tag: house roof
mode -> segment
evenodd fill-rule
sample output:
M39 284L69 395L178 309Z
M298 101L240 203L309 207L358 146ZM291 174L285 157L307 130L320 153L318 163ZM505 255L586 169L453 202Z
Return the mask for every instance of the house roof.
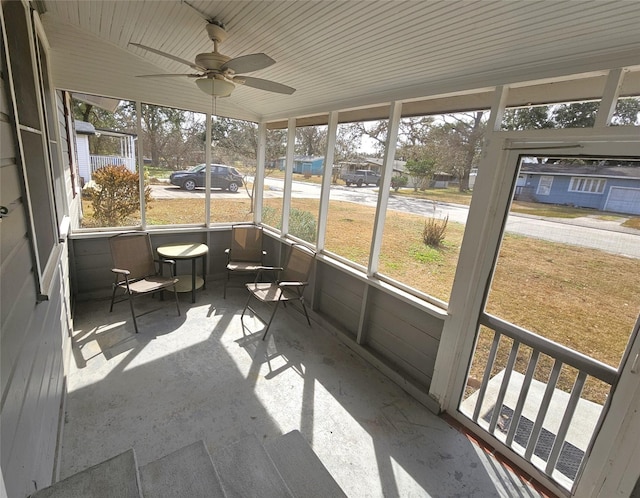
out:
M383 158L368 157L364 158L364 162L376 165L382 167L384 162ZM393 169L399 171L404 171L405 166L407 161L397 160L393 160Z
M528 174L537 174L565 176L589 176L609 178L617 178L640 179L640 162L637 167L627 166L604 166L600 167L585 165L561 164L549 164L545 163L541 164L524 163L521 168L520 172Z
M295 155L294 157L294 161L313 161L324 160L324 156L313 156L299 155ZM286 160L286 156L282 156L277 158L279 160Z
M74 125L75 123L75 130L77 134L90 135L95 135L96 131L95 127L90 123L79 120L75 120Z
M408 0L294 1L163 1L42 0L34 5L43 10L42 21L50 45L54 86L71 91L146 102L242 119L268 122L271 127L286 126L288 117L298 117L298 125L326 122L328 111L340 110L339 121L388 118L390 101L403 101L403 115L439 111L490 108L495 85L511 84L508 105L516 105L601 96L609 68L632 67L621 88L621 95L640 95L640 9L635 1L576 2L561 0L539 0L535 2ZM211 51L213 46L205 31L206 20L191 6L225 24L228 36L218 50L229 57L264 52L278 62L250 76L273 80L297 88L293 95L276 94L246 87L237 88L229 98L218 98L215 103L197 88L193 78L136 78L140 75L159 73L193 73L192 69L179 62L133 46L131 42L146 45L192 62L197 54Z

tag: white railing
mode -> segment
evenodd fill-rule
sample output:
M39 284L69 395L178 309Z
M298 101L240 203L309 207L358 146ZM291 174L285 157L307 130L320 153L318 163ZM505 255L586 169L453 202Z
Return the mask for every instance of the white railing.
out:
M116 165L125 165L129 171L135 172L136 170L135 158L130 157L116 156L90 155L91 174L96 171L96 170L106 166Z
M570 489L585 463L584 459L604 412L602 405L583 399L581 395L588 377L605 384L609 390L616 381L618 373L615 368L483 312L480 322L493 336L479 389L461 402L460 411L493 436L565 488ZM509 351L505 366L496 362L501 339ZM573 385L569 393L556 387L561 377ZM522 373L516 371L517 359L529 355ZM540 369L542 356L551 368ZM486 361L476 352L473 361Z

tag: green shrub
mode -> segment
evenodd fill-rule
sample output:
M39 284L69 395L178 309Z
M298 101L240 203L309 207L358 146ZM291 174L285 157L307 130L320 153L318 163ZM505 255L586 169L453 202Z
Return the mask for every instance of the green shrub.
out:
M129 216L139 210L139 181L138 174L130 171L123 165L113 166L114 165L101 168L95 171L91 177L97 186L85 188L84 195L91 200L95 219L103 226L121 226ZM149 203L151 199L151 191L148 185L145 189L145 202Z
M316 238L317 226L315 218L311 212L302 210L295 208L291 208L289 219L289 234L299 238L308 242L315 242ZM281 229L281 225L280 212L272 207L264 206L262 213L262 222L270 226Z
M316 221L314 216L311 212L293 208L291 207L289 221L289 233L292 235L308 242L315 242L317 229L316 226Z
M432 247L439 247L444 240L448 221L448 216L443 219L433 217L426 219L422 234L425 245Z
M396 175L392 177L391 182L391 187L397 192L400 188L405 187L408 183L408 177L404 175Z
M262 222L274 228L281 229L281 217L280 212L276 209L268 206L264 206L262 212Z

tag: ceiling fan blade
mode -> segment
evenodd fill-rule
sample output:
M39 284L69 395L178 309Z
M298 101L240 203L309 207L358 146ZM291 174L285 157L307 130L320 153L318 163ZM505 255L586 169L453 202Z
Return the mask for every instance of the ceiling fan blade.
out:
M189 2L185 0L180 0L182 1L180 2L185 4L198 13L201 17L207 21L207 22L212 23L214 19L210 17L203 11L193 5Z
M238 83L243 81L245 86L246 86L272 92L286 94L290 95L294 93L296 89L283 84L282 84L268 80L258 78L242 76L238 78Z
M260 70L275 64L275 60L263 53L257 53L255 54L250 54L234 58L226 62L221 68L221 70L230 69L237 74L241 74Z
M142 78L167 77L182 77L197 78L206 76L204 74L190 73L189 74L181 73L180 74L176 73L176 74L163 73L161 74L155 74L139 75L135 77Z
M183 64L187 65L193 69L201 71L205 71L205 68L201 67L197 65L192 62L186 60L147 46L141 44L130 42L129 44L143 49L156 54L170 59Z

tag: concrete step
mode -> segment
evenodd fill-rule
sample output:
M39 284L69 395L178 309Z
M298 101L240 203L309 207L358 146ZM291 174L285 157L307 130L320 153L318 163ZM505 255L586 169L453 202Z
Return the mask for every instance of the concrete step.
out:
M335 498L346 497L346 495L315 453L309 444L299 431L295 430L267 442L264 446L287 486L295 497L320 498L330 497Z
M134 449L130 450L78 473L32 495L32 498L184 498L280 498L293 497L302 498L347 497L298 430L294 431L268 442L264 447L254 434L216 452L211 458L204 441L199 441L184 447L138 469Z
M130 449L110 459L75 474L46 488L42 489L31 495L32 498L115 498L141 498L136 460L134 450Z
M224 498L225 495L205 443L201 440L182 448L140 468L141 485L144 498Z
M252 435L245 438L214 453L212 459L220 477L226 495L230 498L276 498L293 497L266 451L256 436Z

